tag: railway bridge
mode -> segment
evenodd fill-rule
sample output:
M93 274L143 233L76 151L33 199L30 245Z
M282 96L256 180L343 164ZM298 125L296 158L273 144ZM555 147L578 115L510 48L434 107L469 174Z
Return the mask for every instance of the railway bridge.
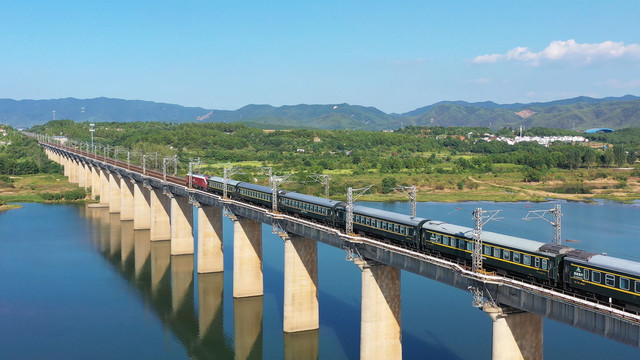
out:
M460 264L368 238L344 233L344 231L295 217L273 212L261 207L187 187L183 179L58 144L40 141L49 158L64 166L64 173L70 182L91 190L92 199L99 198L99 206L108 207L110 213L121 220L131 220L135 230L149 229L151 242L169 240L171 255L197 255L197 272L201 274L222 272L224 268L222 246L222 219L226 214L234 223L233 253L233 298L240 299L263 295L262 253L262 224L270 224L285 243L283 331L287 334L319 329L317 241L346 250L362 273L361 324L360 355L362 359L389 359L402 357L401 326L400 270L405 270L464 290L481 288L490 300L482 307L493 322L492 359L542 359L542 319L546 317L635 347L640 347L640 315L607 304L597 303L568 293L506 277L472 271ZM197 209L198 228L194 239L194 205Z

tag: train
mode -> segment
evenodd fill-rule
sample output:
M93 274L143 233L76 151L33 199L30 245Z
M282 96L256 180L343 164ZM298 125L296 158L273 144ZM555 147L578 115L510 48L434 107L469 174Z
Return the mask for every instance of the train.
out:
M590 299L622 307L635 312L640 312L640 263L628 260L582 250L567 246L541 242L492 232L484 231L482 237L483 269L503 275L577 294ZM440 221L401 214L359 205L353 205L353 229L354 233L423 253L449 259L468 266L471 264L474 242L473 229ZM339 229L346 229L347 204L342 201L332 200L279 189L276 196L278 211ZM228 179L226 183L228 197L268 208L273 205L273 188L261 185ZM225 181L221 177L198 174L187 174L187 186L223 196Z

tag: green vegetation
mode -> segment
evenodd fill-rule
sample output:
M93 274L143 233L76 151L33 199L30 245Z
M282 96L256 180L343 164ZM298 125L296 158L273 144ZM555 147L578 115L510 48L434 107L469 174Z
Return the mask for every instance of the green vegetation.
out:
M393 132L371 132L356 130L320 130L298 129L272 131L250 128L240 124L198 123L179 124L157 123L98 123L95 129L96 153L126 161L128 156L132 163L141 164L142 153L155 155L146 161L147 167L162 169L162 158L177 155L179 159L179 174L186 174L189 162L196 158L201 160L200 172L222 176L222 168L228 164L242 167L242 171L232 177L237 180L268 184L264 167L271 167L276 175L293 174L284 185L284 189L322 196L324 191L322 186L311 178L312 173L331 175L331 197L343 199L348 187L358 188L374 184L365 200L405 200L404 196L393 191L396 186L417 185L419 200L450 201L481 200L511 201L518 200L543 200L549 197L576 199L604 197L628 200L640 197L636 161L640 148L640 129L632 128L609 134L583 135L590 139L590 143L577 145L555 143L548 147L533 143L508 144L504 142L482 140L487 135L513 136L512 129L504 128L494 132L487 127L409 127ZM85 122L78 123L68 120L58 120L34 127L33 131L50 135L64 134L79 141L73 145L85 150L90 139L89 124ZM579 194L568 194L552 189L562 183L573 183L597 189ZM565 130L534 128L526 131L531 135L576 135ZM622 174L626 181L618 180ZM156 166L155 153L159 160Z
M0 137L0 209L5 210L19 206L6 203L13 202L78 201L86 197L86 189L80 189L75 185L68 184L67 180L62 174L62 167L48 159L43 149L35 139L26 136L7 126L1 127L7 132L7 136Z

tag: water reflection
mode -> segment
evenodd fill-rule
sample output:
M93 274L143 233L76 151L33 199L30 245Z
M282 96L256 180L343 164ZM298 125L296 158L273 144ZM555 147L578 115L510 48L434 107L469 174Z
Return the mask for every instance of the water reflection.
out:
M170 241L150 241L150 230L133 230L133 221L120 221L118 214L109 214L107 208L88 208L80 214L91 219L91 223L101 231L96 231L97 236L93 239L96 247L103 256L139 295L144 304L154 312L157 317L186 350L189 357L196 359L234 359L234 353L231 340L224 336L223 325L223 273L207 274L198 274L198 308L196 312L194 276L194 255L170 256ZM242 345L240 352L242 358L262 358L262 342L257 340L257 333L262 334L262 303L260 298L259 305L253 300L239 304L239 310L243 314L238 316L241 322L235 329L236 336ZM247 356L242 355L245 346L249 346ZM258 325L253 317L259 313Z
M234 306L234 327L235 349L235 360L254 359L263 359L262 351L263 309L263 296L255 296L257 297L239 298L234 298L233 302Z
M284 333L284 360L314 360L318 359L319 353L319 330L308 331L295 333Z

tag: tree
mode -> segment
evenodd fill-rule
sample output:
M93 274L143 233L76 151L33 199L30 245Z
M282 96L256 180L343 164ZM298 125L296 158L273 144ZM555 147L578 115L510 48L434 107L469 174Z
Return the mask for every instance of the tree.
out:
M617 166L620 167L625 164L627 156L624 147L620 144L615 146L613 150L614 160Z
M392 192L396 186L397 182L398 181L394 178L395 177L389 176L382 179L381 188L382 193L386 194Z

